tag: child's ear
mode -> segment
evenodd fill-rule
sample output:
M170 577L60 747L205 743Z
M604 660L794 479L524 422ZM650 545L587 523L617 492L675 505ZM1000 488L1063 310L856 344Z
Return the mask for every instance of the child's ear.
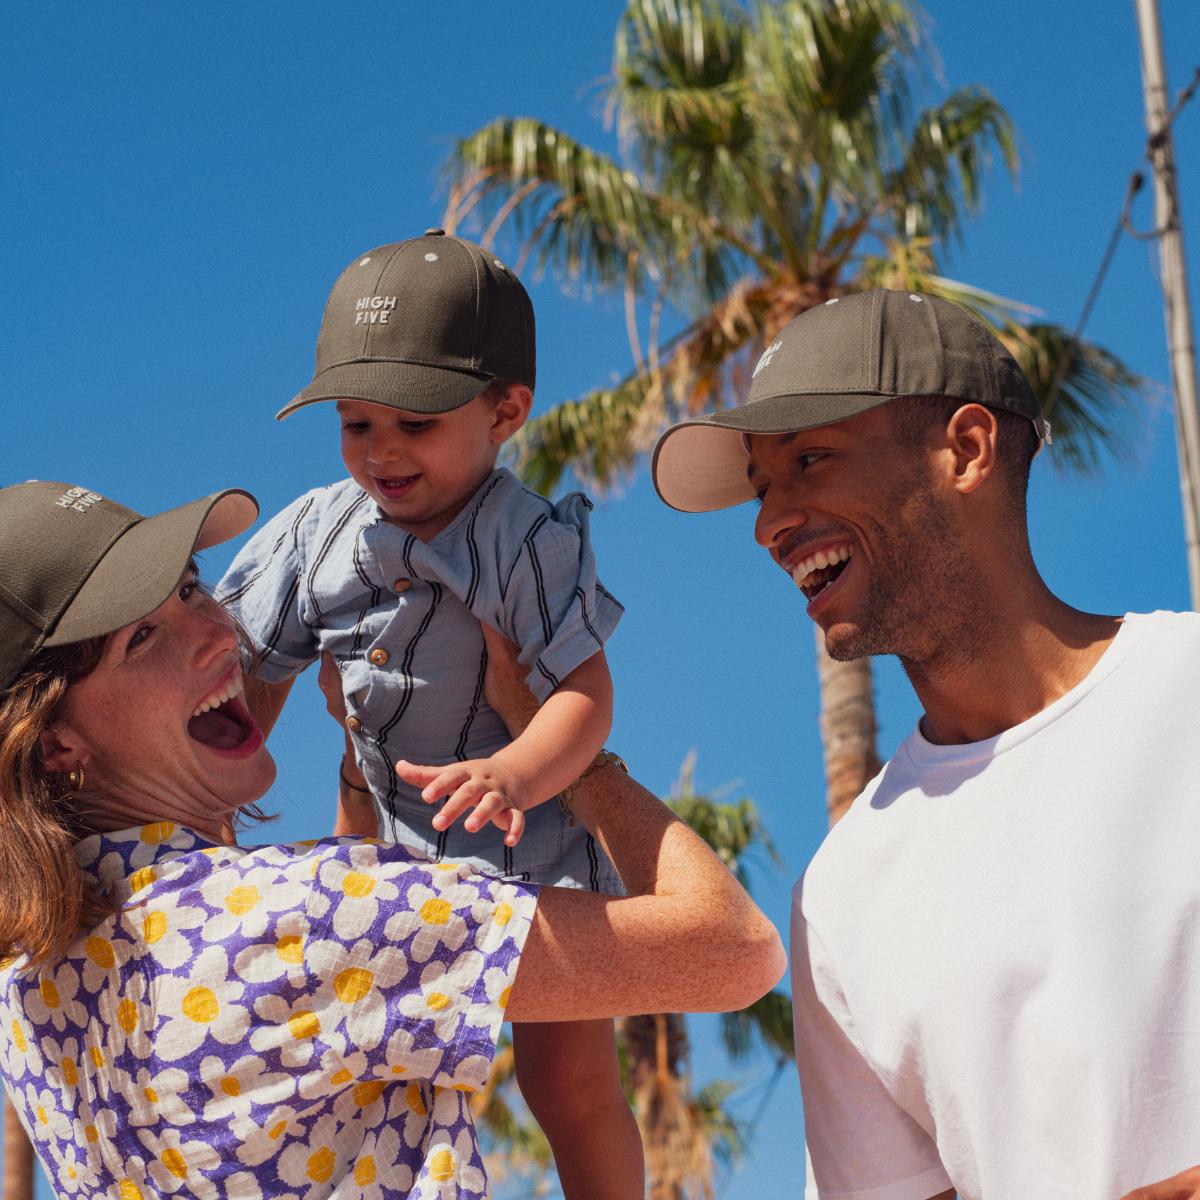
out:
M491 441L498 445L513 436L526 422L530 414L532 402L532 393L530 388L524 385L515 383L509 386L505 395L494 403L493 423L491 429Z

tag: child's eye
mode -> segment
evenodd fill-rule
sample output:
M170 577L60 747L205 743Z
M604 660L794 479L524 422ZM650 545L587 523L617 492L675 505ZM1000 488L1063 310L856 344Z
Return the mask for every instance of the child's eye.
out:
M366 422L356 421L345 421L342 426L343 432L347 433L356 434L364 432L367 428Z
M403 421L399 422L399 426L402 431L409 433L416 433L421 432L430 428L436 423L431 420L416 420L414 421Z

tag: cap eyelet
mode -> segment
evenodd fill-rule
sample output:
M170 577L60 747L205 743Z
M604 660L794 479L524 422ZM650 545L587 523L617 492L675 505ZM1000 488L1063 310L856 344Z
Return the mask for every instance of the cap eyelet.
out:
M919 303L923 302L923 297L919 295L915 294L909 294L908 299L911 301Z
M424 256L424 260L431 263L439 260L439 255L435 253L430 252Z
M361 266L367 265L371 260L369 256L361 259L358 265Z

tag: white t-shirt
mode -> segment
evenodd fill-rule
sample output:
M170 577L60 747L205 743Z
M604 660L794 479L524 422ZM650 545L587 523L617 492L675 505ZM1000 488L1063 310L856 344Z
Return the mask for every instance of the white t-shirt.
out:
M1110 1200L1200 1162L1200 614L1128 615L1113 643L1084 681L1035 717L985 742L940 747L912 734L830 834L794 892L792 942L797 1047L809 1150L821 1200L921 1200L953 1186L968 1200L1028 1200L1032 1197Z

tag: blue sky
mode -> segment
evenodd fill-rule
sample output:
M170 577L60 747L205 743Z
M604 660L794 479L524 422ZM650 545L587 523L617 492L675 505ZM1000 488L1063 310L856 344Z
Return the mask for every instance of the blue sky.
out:
M335 276L358 251L437 225L446 198L439 171L452 140L501 115L537 115L606 150L614 143L596 115L620 5L615 2L336 6L296 3L165 5L130 2L9 7L0 59L0 136L5 167L0 183L0 328L4 329L4 435L0 443L0 483L35 477L82 483L149 513L226 485L248 486L270 514L305 488L340 477L333 412L316 406L278 425L272 413L308 380L322 304ZM753 544L749 508L698 518L665 510L640 470L593 517L602 576L629 611L609 650L618 696L612 743L647 785L665 792L693 748L701 787L755 798L787 865L755 871L756 895L784 929L790 884L818 845L825 827L811 628L796 590ZM926 6L948 87L983 83L1016 118L1023 162L1018 189L993 170L984 210L945 265L950 275L1038 306L1067 327L1076 321L1145 138L1132 4L1081 7L1058 0L1011 0L987 7L937 0ZM1188 606L1161 301L1148 246L1124 240L1087 331L1156 383L1151 403L1121 426L1131 457L1090 482L1061 476L1044 460L1035 469L1031 503L1034 554L1052 588L1080 607L1112 612ZM621 303L548 280L528 279L539 321L539 408L622 374L629 361ZM272 740L282 771L272 798L280 840L325 833L332 822L338 741L309 680L302 680ZM802 1162L800 1103L790 1071L776 1086L746 1163L720 1187L723 1200L798 1193ZM1200 106L1192 106L1175 131L1185 220L1191 220L1191 278L1200 278ZM1200 12L1191 0L1161 0L1172 90L1186 83L1200 47ZM915 722L918 708L894 663L877 669L882 752L890 753ZM695 1074L703 1079L733 1072L714 1050L712 1020L696 1020ZM741 1115L757 1110L771 1067L765 1061L737 1069ZM213 551L206 570L215 577L229 557ZM1152 221L1148 197L1135 212L1143 227Z

